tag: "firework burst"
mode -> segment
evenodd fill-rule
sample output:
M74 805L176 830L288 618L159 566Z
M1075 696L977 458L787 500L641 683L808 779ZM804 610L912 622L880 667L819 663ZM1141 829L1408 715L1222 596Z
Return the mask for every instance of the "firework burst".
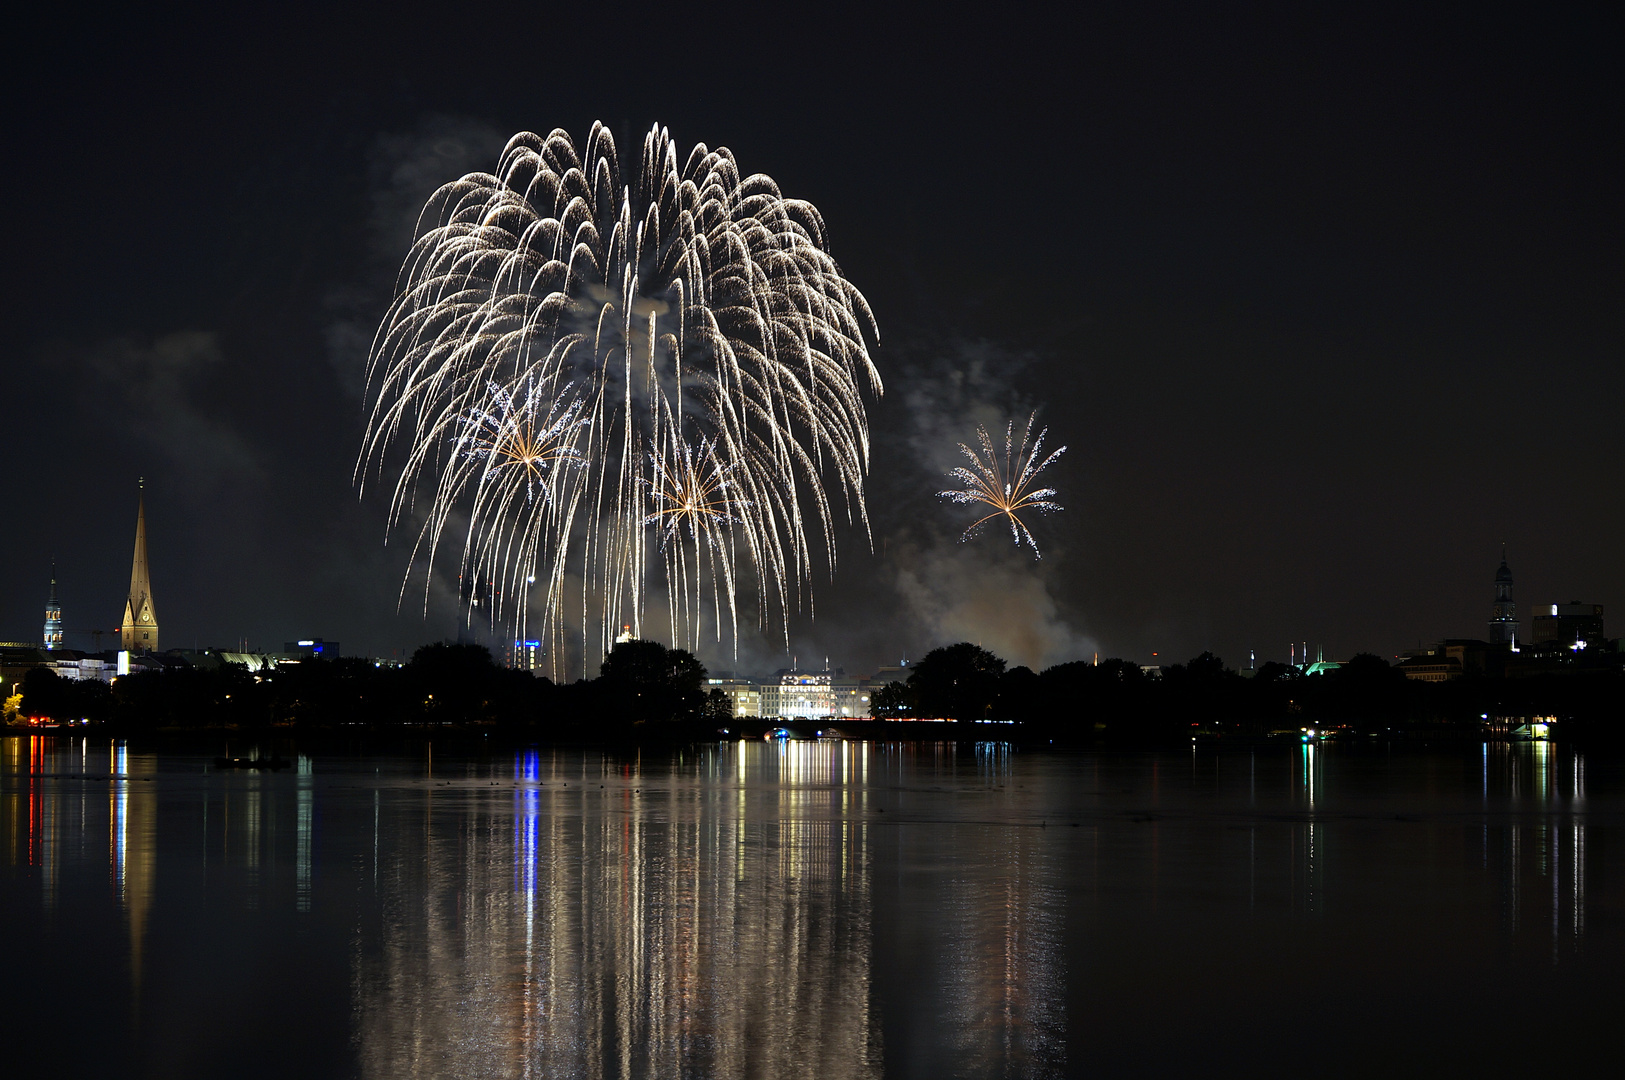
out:
M742 176L730 151L698 145L683 159L665 129L647 132L636 172L625 178L611 133L595 123L580 153L566 132L515 135L493 173L473 173L441 188L429 202L368 363L369 421L356 474L362 488L371 476L394 481L390 527L413 518L419 529L407 578L429 567L460 539L460 576L499 584L492 618L555 646L579 629L582 663L625 622L641 637L650 579L663 575L672 642L696 647L703 638L737 637L741 589L765 628L810 600L810 580L819 559L833 571L834 531L840 518L868 529L863 494L870 447L864 394L882 391L868 349L877 332L868 304L828 254L822 218L811 204L784 197L770 177Z
M1043 514L1059 511L1063 508L1053 500L1057 493L1053 488L1036 488L1032 486L1038 475L1067 450L1064 445L1043 458L1043 443L1048 431L1046 426L1033 440L1031 431L1037 416L1036 411L1029 417L1019 444L1014 437L1014 420L1008 422L1003 458L997 454L993 441L986 428L979 425L977 431L981 453L962 443L959 448L971 464L953 469L948 475L963 486L939 492L939 496L961 505L987 506L991 511L970 525L961 536L962 543L978 535L987 523L1000 518L1006 519L1018 548L1024 540L1033 550L1036 559L1041 557L1036 541L1018 514L1028 511Z
M575 444L576 434L587 425L581 415L585 402L579 397L562 404L542 387L528 381L518 394L493 383L488 386L489 407L470 409L458 439L460 460L473 464L473 469L450 471L459 489L473 475L480 493L523 489L528 501L551 496L550 478L560 469L582 464L583 458Z
M697 449L685 443L666 455L650 454L648 504L652 509L643 524L658 526L667 582L699 581L703 567L713 585L710 597L714 614L720 624L722 601L727 600L729 622L736 620L734 526L744 525L750 504L738 497L737 485L729 478L737 463L726 463L716 458L714 443L708 440ZM702 613L690 606L699 598L689 590L668 590L667 602L687 620L696 620Z
M734 509L744 510L747 504L736 502L729 490L733 487L728 475L736 466L722 463L714 455L714 445L708 441L697 450L685 444L669 457L650 455L650 501L654 508L644 523L661 525L662 548L677 537L685 524L691 539L706 538L708 544L715 544L719 526L742 523Z

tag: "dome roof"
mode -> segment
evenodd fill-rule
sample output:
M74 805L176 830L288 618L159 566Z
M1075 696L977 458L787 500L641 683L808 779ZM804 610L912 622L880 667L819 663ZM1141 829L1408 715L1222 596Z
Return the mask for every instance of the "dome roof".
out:
M1511 572L1504 558L1495 576L1495 584L1512 584L1513 580Z

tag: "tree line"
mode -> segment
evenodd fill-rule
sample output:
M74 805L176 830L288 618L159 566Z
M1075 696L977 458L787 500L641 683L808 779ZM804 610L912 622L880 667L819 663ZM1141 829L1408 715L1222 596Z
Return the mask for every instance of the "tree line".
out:
M604 660L598 678L565 683L500 666L483 645L433 644L419 648L404 666L380 666L362 658L308 659L254 672L232 663L129 674L109 683L65 679L46 667L31 669L23 680L18 710L22 716L105 725L128 730L291 726L308 729L426 725L538 727L560 734L596 735L654 724L728 717L727 703L705 693L706 670L692 654L649 641L620 642Z
M1517 679L1469 678L1440 684L1417 682L1380 657L1364 653L1338 668L1314 675L1274 662L1245 677L1210 652L1153 673L1126 659L1064 663L1039 672L1007 663L986 649L964 642L932 650L911 668L907 678L872 689L873 712L882 720L948 719L964 725L987 720L1009 725L1011 737L1092 745L1164 744L1206 737L1261 737L1308 727L1344 729L1352 733L1478 733L1483 717L1556 715L1565 736L1612 743L1625 734L1625 677L1616 672ZM319 730L356 726L390 729L413 726L506 727L552 738L712 736L735 720L721 691L705 692L706 669L691 653L647 640L617 643L595 679L563 683L501 667L482 645L424 645L405 665L384 667L359 658L313 659L256 672L228 663L122 676L112 684L66 680L45 667L31 670L22 681L21 715L91 723L126 730L294 727Z
M1211 652L1153 672L1125 659L1065 663L1037 672L1022 666L1011 668L989 650L964 642L933 650L915 664L907 678L875 689L871 698L877 716L890 719L927 718L1015 723L1029 736L1089 743L1164 743L1208 736L1258 737L1310 727L1369 733L1479 732L1485 717L1556 715L1569 734L1604 741L1618 741L1625 726L1625 677L1616 671L1517 679L1469 678L1443 683L1414 681L1381 657L1361 653L1336 669L1313 674L1273 661L1244 676Z

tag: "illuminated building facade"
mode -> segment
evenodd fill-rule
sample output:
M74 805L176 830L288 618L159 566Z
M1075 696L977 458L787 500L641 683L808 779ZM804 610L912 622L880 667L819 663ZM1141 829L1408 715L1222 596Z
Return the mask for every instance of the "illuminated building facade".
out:
M833 715L833 698L830 673L785 672L776 683L761 684L762 717L771 717L820 719Z
M758 680L736 677L726 673L707 679L707 690L720 690L729 698L731 715L737 718L791 719L872 718L871 695L871 680L847 675L837 672L783 672L769 680Z
M720 690L729 700L731 717L761 717L761 689L758 683L750 680L727 677L714 677L707 680L707 690Z
M832 717L849 718L868 717L872 716L869 680L838 675L831 680Z
M539 673L546 655L539 639L523 639L515 641L509 655L509 667L518 670Z
M60 650L53 655L48 666L59 676L72 681L93 680L111 683L117 673L116 662L106 657L69 650Z

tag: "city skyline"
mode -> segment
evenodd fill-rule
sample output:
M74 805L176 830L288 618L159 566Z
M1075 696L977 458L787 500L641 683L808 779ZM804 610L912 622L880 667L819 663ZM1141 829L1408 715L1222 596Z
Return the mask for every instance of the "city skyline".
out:
M1621 446L1616 176L1617 95L1592 15L1557 12L1466 20L1398 7L1266 19L1174 7L920 28L900 15L871 15L854 39L834 23L817 23L780 59L805 74L758 95L669 80L662 57L749 52L726 28L677 28L608 84L535 83L524 68L440 48L404 17L379 22L337 13L319 34L272 16L252 32L128 14L58 33L45 12L5 78L27 109L9 121L16 150L5 315L14 332L10 419L41 464L14 472L6 495L16 521L0 569L0 633L34 636L54 556L67 637L118 629L130 487L144 474L166 643L278 642L315 633L376 654L456 635L452 582L425 618L397 600L408 553L384 542L387 499L357 498L349 482L364 423L359 380L420 208L436 184L491 167L513 131L584 130L600 116L628 146L658 120L681 146L718 145L821 210L840 271L869 299L882 335L872 354L887 390L870 412L869 539L855 526L836 532L836 577L813 582L818 617L793 616L787 649L769 635L701 657L712 667L774 670L788 654L848 656L854 669L963 639L1033 666L1094 654L1182 660L1208 649L1235 665L1307 639L1334 655L1485 633L1485 567L1508 544L1522 603L1619 603L1625 572L1613 554L1625 511L1611 468ZM1067 454L1045 473L1067 510L1032 522L1042 561L991 540L958 544L965 520L937 498L963 444L1033 410ZM98 206L97 214L24 212L48 175L54 206ZM118 174L72 168L90 131ZM547 32L591 31L596 15L564 11ZM539 31L534 12L512 23L516 36Z
M1493 581L1493 602L1488 608L1487 633L1481 638L1440 635L1417 639L1416 646L1388 655L1377 649L1359 648L1332 655L1333 662L1361 653L1395 661L1434 655L1444 644L1471 642L1512 651L1557 642L1562 631L1573 631L1573 650L1604 643L1604 605L1577 600L1541 602L1529 606L1529 630L1525 632L1514 592L1515 582L1504 551ZM116 638L116 648L146 652L160 652L155 646L144 648L130 640L139 630L132 612L139 606L151 612L151 586L147 569L144 482L138 502L135 550L130 590L121 631L77 631L86 641L64 641L62 606L57 598L54 562L45 613L44 648L94 654L112 652L99 648L103 638ZM778 656L779 667L742 667L736 655L731 666L713 661L711 684L743 680L792 683L794 675L836 674L880 685L884 672L905 676L911 652L916 657L954 643L943 640L913 650L905 649L849 672L825 653L822 662L801 663L795 650ZM274 656L289 653L322 654L324 639L333 656L346 655L403 660L416 649L339 653L337 640L318 638L285 643L280 652L267 643L251 643L245 637L222 651L220 642L196 643L192 649L246 656ZM500 631L463 627L453 641L486 647L498 663L546 674L535 641L509 640ZM1328 664L1324 640L1307 638L1287 642L1285 662L1310 672ZM1261 663L1282 662L1282 657L1248 648L1246 660L1220 657L1234 670L1250 673ZM1124 657L1108 653L1106 659L1127 659L1150 669L1184 662L1180 658L1153 650L1149 657ZM1059 658L1054 664L1103 659L1098 649L1091 654ZM630 625L625 627L616 642L632 640ZM596 664L586 673L590 678L596 671ZM1022 665L1019 656L1010 666Z

